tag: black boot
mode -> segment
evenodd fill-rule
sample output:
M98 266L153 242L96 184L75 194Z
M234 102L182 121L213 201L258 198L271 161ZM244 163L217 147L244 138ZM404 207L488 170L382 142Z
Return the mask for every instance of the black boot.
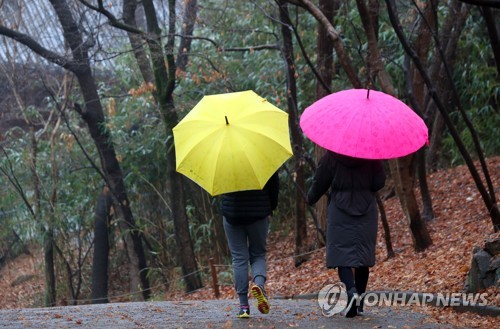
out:
M346 312L346 317L349 318L355 317L357 314L357 304L356 306L358 294L355 286L347 291L347 296L348 298Z
M364 314L363 301L362 299L360 303L360 304L357 309L358 316L359 315L363 315Z

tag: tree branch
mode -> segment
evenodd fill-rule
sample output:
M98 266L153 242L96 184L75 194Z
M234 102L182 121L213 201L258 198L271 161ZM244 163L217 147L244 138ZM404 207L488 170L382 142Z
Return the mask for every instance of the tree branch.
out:
M77 0L82 4L90 9L102 14L108 19L110 24L115 27L123 30L127 32L141 35L146 38L147 36L143 31L131 25L125 23L116 18L112 13L105 9L104 5L102 0L98 0L98 6L94 6L85 0Z
M425 83L431 96L445 121L449 131L459 150L480 193L492 219L495 232L500 231L500 210L493 196L489 194L484 185L479 174L474 165L473 161L462 140L456 128L453 124L445 107L438 95L436 89L432 83L430 78L425 68L413 49L409 44L403 32L399 19L396 14L396 6L394 0L385 0L388 11L390 21L405 51L412 59L416 68L417 68Z
M356 73L356 70L352 67L351 62L347 55L339 33L332 25L327 18L316 5L309 0L299 0L309 12L317 19L320 24L322 24L325 30L332 41L341 65L346 73L350 81L355 88L361 88L362 84Z
M40 44L33 38L25 34L15 31L4 26L0 25L0 34L10 38L24 45L29 48L37 54L45 59L70 71L74 72L79 68L76 62L67 58L47 49Z

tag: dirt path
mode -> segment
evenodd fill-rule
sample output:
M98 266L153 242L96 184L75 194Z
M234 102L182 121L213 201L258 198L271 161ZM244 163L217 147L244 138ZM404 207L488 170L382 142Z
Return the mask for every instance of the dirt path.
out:
M364 315L349 319L336 315L332 317L323 316L316 300L271 300L272 309L268 315L262 315L253 307L250 319L235 319L236 305L234 300L217 300L173 302L146 302L105 304L49 308L11 309L0 310L0 328L119 328L123 329L136 328L292 328L388 328L467 328L434 323L426 314L407 308L374 307L367 309Z

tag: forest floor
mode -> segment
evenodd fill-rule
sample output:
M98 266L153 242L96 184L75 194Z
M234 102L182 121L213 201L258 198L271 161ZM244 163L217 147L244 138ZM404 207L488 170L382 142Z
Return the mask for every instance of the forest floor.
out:
M384 204L390 230L393 247L396 254L395 258L387 258L384 235L380 224L377 251L377 263L371 270L369 285L368 289L372 291L413 291L423 293L459 293L463 291L465 281L470 265L473 247L483 245L485 240L494 237L491 221L483 201L466 166L459 166L452 169L438 171L429 175L428 182L433 201L435 219L426 223L433 241L433 245L423 252L415 253L410 232L397 198L387 199ZM321 248L311 251L306 262L295 268L293 258L294 244L292 235L283 237L278 233L269 238L268 251L268 278L266 288L270 298L295 296L316 293L327 284L339 282L336 271L324 268L325 249ZM30 255L23 255L7 262L0 270L0 308L27 308L37 304L43 288L43 272L40 265L41 257ZM470 312L457 312L449 308L421 306L417 312L425 312L433 323L443 323L474 328L492 328L499 325L499 319ZM181 291L170 291L160 299L170 301L214 299L214 291L209 286L196 292L187 294ZM488 158L488 166L497 197L500 193L500 157ZM500 288L490 288L483 292L488 295L488 306L500 306ZM231 299L236 298L231 284L220 285L221 299Z

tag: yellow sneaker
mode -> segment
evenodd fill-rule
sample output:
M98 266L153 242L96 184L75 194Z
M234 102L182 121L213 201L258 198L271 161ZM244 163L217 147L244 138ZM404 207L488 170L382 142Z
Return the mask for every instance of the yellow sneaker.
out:
M267 297L263 288L263 287L254 284L251 289L251 292L253 296L257 299L257 307L260 312L264 314L268 314L270 309L270 305Z
M248 306L240 306L240 310L238 314L237 315L238 318L249 318L250 316L250 310Z

